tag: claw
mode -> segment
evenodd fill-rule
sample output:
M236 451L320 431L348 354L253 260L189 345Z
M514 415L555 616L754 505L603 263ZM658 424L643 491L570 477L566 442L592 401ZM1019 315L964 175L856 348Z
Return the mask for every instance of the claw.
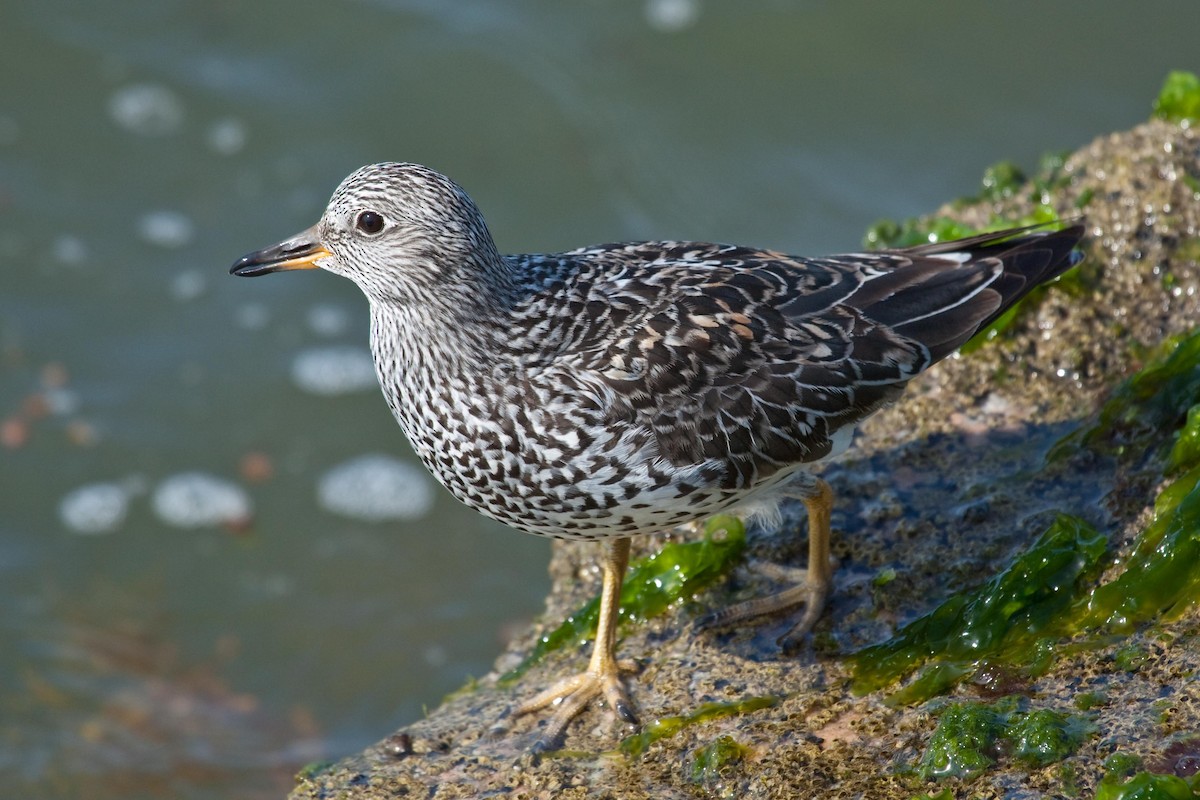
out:
M636 714L633 709L632 705L625 701L618 701L613 707L618 716L626 723L632 726L640 726L640 722Z

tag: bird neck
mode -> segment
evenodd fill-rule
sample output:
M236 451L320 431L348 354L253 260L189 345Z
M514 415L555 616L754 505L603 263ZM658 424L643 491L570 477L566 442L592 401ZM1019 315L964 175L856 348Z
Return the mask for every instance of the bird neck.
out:
M420 458L445 486L453 484L453 470L446 465L447 444L463 431L476 428L480 420L493 418L495 394L492 388L497 377L511 371L501 348L496 347L496 321L476 318L466 320L432 304L402 307L371 303L371 343L377 374L387 404Z
M463 303L448 303L431 296L425 303L400 305L370 301L370 308L372 348L376 355L385 355L394 359L402 366L413 367L427 363L435 369L444 370L471 356L479 357L481 348L491 347L492 331L496 328L495 309L476 306L465 299Z

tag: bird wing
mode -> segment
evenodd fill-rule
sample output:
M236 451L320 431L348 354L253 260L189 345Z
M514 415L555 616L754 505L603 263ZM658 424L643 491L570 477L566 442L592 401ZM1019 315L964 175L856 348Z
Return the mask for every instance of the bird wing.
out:
M834 433L857 421L897 395L905 382L929 363L929 355L918 342L898 335L843 301L861 286L863 275L830 262L800 262L772 257L742 265L714 267L701 276L691 274L677 282L665 269L662 278L676 287L638 321L610 340L592 369L611 391L608 417L652 428L659 453L677 466L717 459L731 464L736 484L750 483L784 466L818 459L830 453ZM788 303L812 292L833 301L795 313Z
M788 465L816 460L832 452L834 436L897 397L909 379L953 351L1032 288L1076 263L1071 251L1083 233L1081 225L1061 231L1008 231L913 248L810 259L725 245L667 242L601 246L566 254L583 261L620 263L620 269L580 270L589 275L585 312L572 320L578 331L558 364L599 394L609 425L635 425L651 431L658 454L678 466L715 459L728 464L727 481L743 486Z

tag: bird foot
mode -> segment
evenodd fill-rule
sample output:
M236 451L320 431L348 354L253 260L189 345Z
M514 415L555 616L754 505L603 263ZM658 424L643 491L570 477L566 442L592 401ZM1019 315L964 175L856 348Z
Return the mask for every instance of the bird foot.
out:
M773 579L792 581L794 585L780 592L751 599L711 613L697 620L694 627L701 632L779 613L803 605L804 611L800 619L776 641L784 652L791 653L798 649L801 641L812 629L824 610L831 588L831 581L814 579L808 570L792 568L766 562L757 562L751 565L754 570Z
M753 565L757 571L775 580L795 583L792 587L778 593L750 600L707 615L696 623L697 629L704 630L776 613L804 604L804 613L791 629L776 641L785 653L795 652L806 635L811 631L824 609L832 587L833 570L830 561L830 514L834 494L829 484L818 477L798 495L805 505L808 519L809 556L807 570L799 570L762 562Z
M573 719L580 714L592 699L602 695L608 704L622 721L636 727L639 723L621 677L621 672L636 672L639 666L631 660L612 661L598 669L592 668L584 672L563 679L518 706L513 713L517 717L551 706L558 707L532 748L534 754L556 749L561 745L566 728Z

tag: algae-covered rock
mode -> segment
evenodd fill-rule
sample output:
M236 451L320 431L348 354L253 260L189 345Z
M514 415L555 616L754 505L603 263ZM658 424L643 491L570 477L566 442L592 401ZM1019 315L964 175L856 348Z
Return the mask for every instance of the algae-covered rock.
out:
M807 649L788 657L774 643L790 624L785 619L700 635L691 623L708 611L780 587L773 578L738 561L716 583L699 584L622 627L619 654L642 665L629 686L645 726L640 733L624 729L606 707L590 707L568 730L566 751L534 761L524 756L542 720L509 717L512 707L540 687L583 666L587 653L574 631L511 682L498 680L598 592L593 545L557 544L551 568L554 585L543 620L512 643L491 674L371 749L299 776L294 798L615 797L869 798L1079 796L1175 796L1196 783L1166 753L1200 729L1200 444L1200 135L1189 121L1165 114L1133 130L1103 137L1064 158L1052 159L1028 181L1010 168L992 170L980 197L946 206L934 216L968 230L1052 213L1087 218L1086 263L1074 274L1024 303L1005 325L917 380L899 403L868 421L851 453L823 471L837 495L833 517L836 592ZM803 566L803 510L789 508L781 531L748 530L744 548L751 559ZM930 750L947 743L952 723L983 743L977 757L964 750ZM634 555L646 557L686 535L678 533L636 541Z

